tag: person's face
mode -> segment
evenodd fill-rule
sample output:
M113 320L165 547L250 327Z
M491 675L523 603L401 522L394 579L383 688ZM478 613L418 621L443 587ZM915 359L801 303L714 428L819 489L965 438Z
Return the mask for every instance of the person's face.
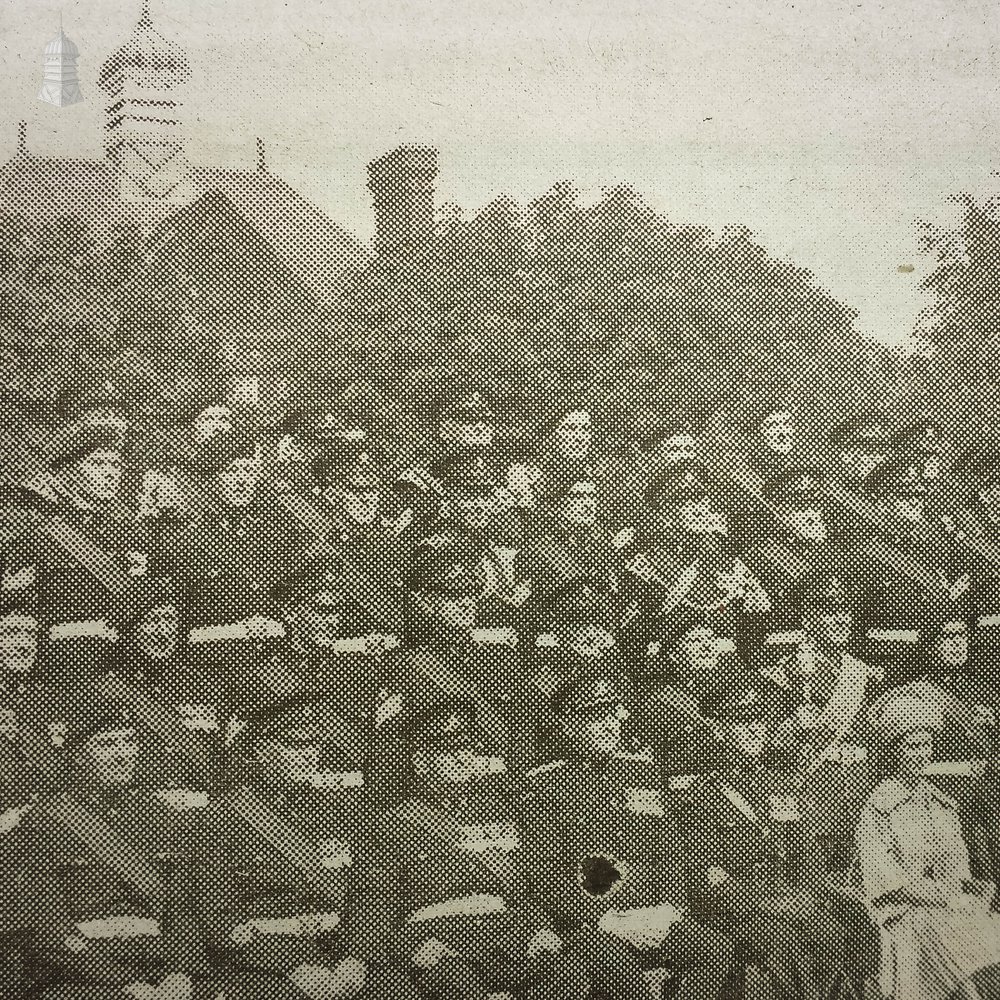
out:
M84 744L82 750L84 759L100 783L107 786L121 786L130 784L133 780L139 757L140 749L135 730L129 726L113 730L105 730L91 736Z
M118 493L122 477L122 457L119 451L112 449L97 449L76 462L74 468L78 481L89 494L99 500L114 500Z
M227 396L228 403L234 407L256 407L259 403L259 379L255 376L236 376L231 379Z
M678 653L682 663L695 671L711 671L716 669L721 658L721 645L711 628L692 628L682 636L678 644Z
M936 647L939 659L942 664L949 667L960 667L966 664L969 654L969 642L967 630L963 627L946 630L937 638Z
M923 478L927 480L937 480L941 476L942 462L940 456L936 455L929 455L923 460L922 469Z
M452 748L421 751L413 755L413 763L416 773L426 777L439 784L450 786L467 786L482 775L483 770L481 756L471 747Z
M138 631L138 640L141 651L148 657L158 660L165 659L172 655L177 646L179 634L179 615L176 607L171 604L165 604L149 610L141 620Z
M923 496L894 496L892 502L893 508L899 516L910 522L915 522L919 521L923 518L925 501Z
M38 647L38 621L31 616L19 614L9 614L0 619L0 668L7 671L22 672L30 671L36 658Z
M729 728L732 745L744 756L751 759L758 759L766 748L768 741L768 727L766 722L759 720L744 722L732 723Z
M433 602L437 614L449 627L466 630L475 627L477 611L477 600L474 594L438 594Z
M584 756L593 757L607 757L615 753L619 748L621 743L623 723L629 715L621 703L614 705L600 706L593 710L569 713L562 717L563 734L574 748Z
M790 527L799 537L812 542L823 542L829 537L822 510L815 508L806 509L790 509L787 514L787 522Z
M562 508L563 519L570 525L581 526L592 526L596 523L598 510L597 495L592 491L575 491L566 495L563 501Z
M590 416L586 411L574 411L565 415L556 427L555 432L555 439L558 450L563 457L570 458L583 458L588 454L592 441L592 432Z
M766 447L775 454L788 455L792 450L794 442L795 430L791 417L765 423L762 428L762 434Z
M535 507L536 502L536 489L542 477L542 470L537 466L524 463L515 463L509 469L507 479L507 486L517 499L518 506L529 508Z
M219 492L225 504L234 507L241 507L250 504L255 497L260 475L259 463L253 458L234 459L225 469L219 471L216 476Z
M660 441L656 447L656 454L660 461L666 464L676 463L681 461L692 460L695 456L696 442L693 436L687 433L677 433Z
M901 738L898 744L899 768L904 774L915 775L920 775L933 758L934 748L934 738L933 733L927 730L918 730L907 734Z
M726 535L728 531L728 523L726 515L714 507L710 498L702 497L686 502L681 506L679 511L681 528L686 532L693 534L711 534Z
M219 435L229 433L233 430L232 412L228 406L209 406L200 411L193 421L193 433L195 442L201 444Z
M281 775L294 779L298 777L315 774L319 770L323 752L323 745L318 737L303 733L298 735L294 734L284 734L279 738L260 740L257 746L258 759Z
M615 637L600 625L593 623L587 623L575 631L571 638L571 647L580 655L597 658L604 654L615 646Z
M378 515L380 498L378 490L371 488L347 488L342 493L343 508L348 517L355 523L359 525L369 525L375 522Z
M862 480L886 459L885 453L872 447L852 447L841 452L841 461L847 473L855 479Z
M819 639L828 645L839 647L846 645L851 638L853 622L852 613L846 609L840 609L817 614L811 631L818 635Z
M305 620L305 627L311 642L317 645L329 645L341 635L341 626L345 597L342 587L331 581L327 581L312 593L310 603L304 612Z

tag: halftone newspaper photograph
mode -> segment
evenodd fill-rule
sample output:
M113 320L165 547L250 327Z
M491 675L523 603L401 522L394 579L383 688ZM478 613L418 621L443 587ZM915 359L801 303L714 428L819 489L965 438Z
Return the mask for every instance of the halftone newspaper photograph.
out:
M3 0L0 32L0 999L40 1000L1000 1000L1000 6L975 0L422 0Z

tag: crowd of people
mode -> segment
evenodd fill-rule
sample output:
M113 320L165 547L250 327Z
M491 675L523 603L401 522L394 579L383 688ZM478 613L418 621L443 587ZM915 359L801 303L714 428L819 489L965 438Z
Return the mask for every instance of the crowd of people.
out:
M109 385L69 395L44 425L7 426L0 617L0 824L7 891L0 902L4 996L51 998L564 998L937 998L989 992L1000 952L992 873L998 856L994 634L1000 626L1000 447L985 441L956 457L938 423L920 418L894 427L877 414L847 415L822 442L802 442L792 407L755 420L755 448L708 446L682 418L664 422L624 452L609 448L586 405L563 407L538 434L508 448L484 386L447 401L427 420L433 447L402 463L365 414L341 402L288 413L277 428L261 428L247 399L206 394L182 425L135 449L135 416Z

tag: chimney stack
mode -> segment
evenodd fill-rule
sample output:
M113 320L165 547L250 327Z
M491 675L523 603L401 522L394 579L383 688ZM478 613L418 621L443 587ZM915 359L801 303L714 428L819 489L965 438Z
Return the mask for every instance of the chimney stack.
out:
M437 150L431 147L404 144L368 165L368 186L373 195L376 221L376 251L380 254L411 252L428 242L433 232L434 220L434 183L437 173Z
M23 120L19 122L18 129L17 156L24 157L28 155L27 146L27 122Z
M268 170L266 159L266 148L263 138L258 137L256 140L257 156L257 169L258 173L266 173Z

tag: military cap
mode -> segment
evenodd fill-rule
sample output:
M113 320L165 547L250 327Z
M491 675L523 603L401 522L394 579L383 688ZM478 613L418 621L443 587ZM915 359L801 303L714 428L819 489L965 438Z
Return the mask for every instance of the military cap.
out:
M647 503L654 509L673 503L683 503L693 499L716 495L720 490L720 485L702 463L692 460L683 460L674 464L651 483L646 494Z
M922 477L920 468L907 459L894 459L882 463L870 472L862 482L862 487L866 493L875 496L893 496L900 497L926 495L927 487Z
M59 440L49 461L53 469L61 469L71 465L96 451L105 450L121 451L121 440L119 435L106 428L95 426L80 428Z
M256 459L257 455L256 441L239 431L228 434L216 436L201 444L194 458L194 466L203 476L211 476L227 468L229 464L237 460Z
M917 451L932 454L942 452L945 442L944 429L940 423L932 419L926 417L907 424L894 434L891 439L891 444L899 450Z
M880 447L890 445L891 434L887 422L879 415L867 415L849 418L836 425L829 434L828 438L831 443L840 447L855 447L865 445Z
M478 594L482 589L477 574L478 558L473 550L466 546L446 543L440 546L426 545L415 549L410 576L410 589L415 592L424 591L434 593L458 595Z
M715 629L716 620L707 612L691 608L687 608L682 605L671 612L669 616L659 618L664 625L656 634L661 645L670 648L675 646L690 632L701 629Z
M461 701L450 701L431 706L419 712L410 719L404 730L407 741L412 747L431 750L482 749L486 743L486 734L477 719L474 705Z
M550 708L557 714L594 714L622 705L630 695L628 681L621 672L611 667L597 665L587 668L562 681L550 695Z
M686 437L695 438L696 432L692 425L686 422L663 423L641 440L639 447L641 452L648 454L654 451L660 444L673 438Z
M440 417L442 421L449 420L467 424L489 421L494 418L494 413L485 395L479 391L474 391L465 395L445 401L441 408Z
M821 469L804 466L787 470L772 477L764 483L762 492L765 497L778 501L794 503L813 500L818 494L825 478Z
M592 578L577 578L564 583L549 599L545 608L546 619L557 629L562 630L585 624L597 624L610 629L614 629L614 596L605 584Z
M382 483L381 473L375 457L371 451L364 449L331 448L326 447L315 458L313 468L315 478L324 482L332 482L358 489L377 489Z
M868 710L868 719L876 738L884 749L890 748L909 733L922 730L939 733L944 727L944 693L928 682L917 681L890 690L874 702Z
M211 409L218 409L225 410L232 418L233 406L214 396L204 396L187 403L180 411L178 422L185 425L192 423L203 413Z
M779 407L767 411L762 418L758 422L758 427L765 428L776 425L786 424L792 421L795 415L793 409L786 407Z

